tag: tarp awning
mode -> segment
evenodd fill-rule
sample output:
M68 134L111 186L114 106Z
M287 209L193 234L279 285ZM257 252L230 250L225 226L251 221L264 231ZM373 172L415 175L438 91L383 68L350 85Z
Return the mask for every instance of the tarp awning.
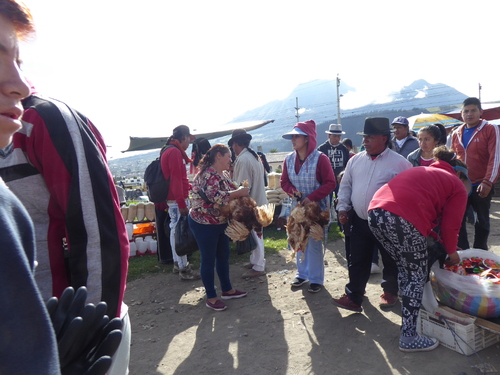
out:
M267 120L263 121L252 121L236 123L232 123L222 126L215 130L208 132L197 132L196 130L192 130L192 134L197 138L213 139L232 134L233 130L242 128L248 131L254 130L275 121L273 120ZM128 150L121 151L123 152L138 151L154 149L159 149L165 145L169 136L163 137L132 137L131 135Z

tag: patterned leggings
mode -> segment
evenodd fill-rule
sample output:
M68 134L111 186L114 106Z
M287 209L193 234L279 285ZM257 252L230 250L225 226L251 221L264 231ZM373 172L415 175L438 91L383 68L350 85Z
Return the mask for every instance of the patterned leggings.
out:
M410 223L404 219L390 212L378 208L370 211L368 220L371 231L395 261L398 267L398 284L400 292L402 296L402 318L401 337L411 337L416 335L417 320L422 300L424 286L427 279L428 258L427 243L426 238Z

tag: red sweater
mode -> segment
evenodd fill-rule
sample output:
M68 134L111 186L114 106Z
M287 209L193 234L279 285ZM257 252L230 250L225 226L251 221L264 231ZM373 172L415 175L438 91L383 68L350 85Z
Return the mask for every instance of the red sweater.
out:
M125 223L121 214L118 196L105 156L106 146L99 132L86 117L57 100L32 95L24 100L23 128L13 136L12 150L0 160L0 169L9 174L9 178L4 178L12 192L16 194L28 211L35 227L38 266L35 275L38 286L45 300L53 296L59 297L67 286L86 286L88 290L87 303L105 301L108 306L107 314L111 317L120 316L120 310L125 291L129 253L129 244ZM63 238L67 241L68 251L63 251Z
M186 199L188 198L191 185L187 177L186 166L183 155L184 153L177 147L172 147L164 151L160 159L162 172L166 180L170 178L169 192L167 199L176 201L180 209L186 207Z
M368 210L379 208L383 209L399 216L411 223L424 236L428 237L436 226L440 225L442 242L446 250L450 254L456 251L459 233L467 201L467 193L463 184L457 176L451 165L445 162L440 161L434 163L428 167L416 167L403 171L378 190L375 194L369 206Z

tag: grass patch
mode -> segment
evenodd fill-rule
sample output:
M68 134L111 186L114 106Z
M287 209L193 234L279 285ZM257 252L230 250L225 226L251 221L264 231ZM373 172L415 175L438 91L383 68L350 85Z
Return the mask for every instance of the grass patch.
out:
M149 275L163 273L171 273L173 269L173 263L162 264L158 260L157 255L148 255L144 256L134 257L129 259L129 267L127 281L132 281ZM281 250L287 248L287 238L285 230L278 230L273 225L264 229L264 244L266 257L277 253ZM238 255L236 251L236 246L234 242L229 245L231 250L230 257L230 264L247 262L249 258L249 254ZM332 241L343 236L340 232L336 224L332 224L328 234L328 241ZM189 261L195 270L200 267L200 253L197 251L189 257Z

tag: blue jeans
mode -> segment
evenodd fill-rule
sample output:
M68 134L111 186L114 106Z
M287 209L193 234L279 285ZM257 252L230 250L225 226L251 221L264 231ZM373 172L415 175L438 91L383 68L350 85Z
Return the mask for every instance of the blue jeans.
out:
M229 277L229 257L230 253L229 242L229 237L224 233L228 224L211 225L201 224L196 222L189 215L188 222L199 246L201 258L201 263L200 272L202 281L206 290L207 299L209 299L217 297L215 286L215 278L214 265L218 275L222 292L227 292L233 289Z
M318 284L323 285L324 281L324 266L322 241L319 241L309 238L305 253L301 252L297 254L297 270L296 277L310 281L311 284ZM304 254L305 258L303 259Z

